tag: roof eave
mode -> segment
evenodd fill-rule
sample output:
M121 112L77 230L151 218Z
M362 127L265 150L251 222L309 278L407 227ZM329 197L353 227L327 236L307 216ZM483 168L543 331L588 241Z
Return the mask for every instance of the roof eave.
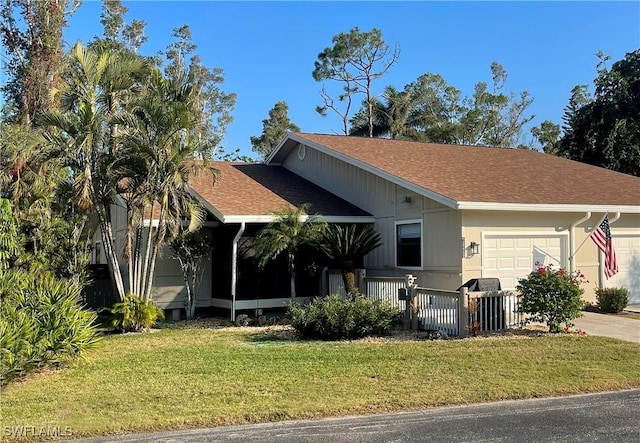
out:
M613 213L617 212L624 213L640 213L640 206L622 205L598 205L576 204L542 204L520 203L472 202L474 201L462 201L457 203L456 209L471 210L503 211L554 212L584 212L588 211L604 213L609 212Z
M223 217L223 223L227 224L230 223L239 223L243 222L248 223L269 223L277 221L278 217L276 215L266 214L261 215L259 214L247 214L243 215L227 215ZM328 223L345 223L368 224L373 224L376 219L372 216L319 216L319 219ZM302 216L300 221L306 221L309 216Z
M246 223L269 223L275 221L277 217L271 214L242 214L226 215L216 208L204 198L195 191L191 189L191 193L205 208L208 211L224 224L245 222ZM329 223L362 223L367 224L375 222L375 218L369 215L365 216L348 215L344 216L334 215L321 216L323 220ZM306 220L307 216L302 219Z
M288 133L285 137L271 152L265 159L264 162L265 164L276 165L281 165L282 161L286 158L296 144L301 141L295 140L301 138L291 133Z
M224 214L217 209L211 204L202 196L192 189L190 189L190 192L194 198L196 198L205 208L208 211L213 215L220 221L225 224L225 218Z

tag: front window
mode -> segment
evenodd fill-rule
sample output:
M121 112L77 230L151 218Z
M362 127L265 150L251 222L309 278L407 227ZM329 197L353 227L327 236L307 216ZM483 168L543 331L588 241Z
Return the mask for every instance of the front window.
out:
M396 226L397 250L397 266L402 267L414 267L418 268L422 266L421 259L421 223L417 222L398 224Z

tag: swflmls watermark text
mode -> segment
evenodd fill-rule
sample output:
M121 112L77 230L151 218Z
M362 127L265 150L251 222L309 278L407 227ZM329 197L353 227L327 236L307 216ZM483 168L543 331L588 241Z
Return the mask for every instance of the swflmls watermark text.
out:
M34 436L43 437L69 437L73 435L73 429L69 426L64 427L58 426L35 426L24 425L20 426L4 426L2 430L4 437L36 437Z

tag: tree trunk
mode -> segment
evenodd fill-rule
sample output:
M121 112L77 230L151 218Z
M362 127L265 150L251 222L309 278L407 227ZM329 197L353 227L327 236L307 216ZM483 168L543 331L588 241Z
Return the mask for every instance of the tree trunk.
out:
M148 271L146 275L146 287L144 290L144 300L147 300L151 298L151 291L153 284L156 264L159 251L162 241L166 227L162 221L164 216L164 211L162 208L159 217L159 223L154 242L151 255L151 258Z
M368 128L369 126L368 136L373 139L373 104L371 96L371 78L367 75L366 95L366 99L368 108Z
M296 298L295 278L295 272L293 273L291 273L290 280L290 288L291 298Z
M355 274L353 265L353 261L342 261L340 265L345 291L348 296L355 296L360 294L359 289L355 283Z
M151 254L152 244L153 221L154 209L154 203L152 200L149 220L149 224L146 242L145 246L144 261L142 268L139 275L140 283L139 282L140 289L140 293L137 295L146 299L145 294L146 294L147 280L149 264L149 259ZM142 221L143 226L144 224L144 210L143 208ZM162 210L161 213L162 216Z
M197 283L197 269L192 269L192 275L190 303L188 317L190 319L194 318L197 298L197 290L199 286Z
M290 292L291 298L295 298L296 296L295 279L295 255L289 252L288 257L288 263L290 278Z
M101 236L109 270L112 277L112 284L114 292L118 295L120 301L124 301L125 295L126 294L116 254L114 250L113 234L110 221L98 210L98 214Z
M355 274L353 270L349 271L343 271L342 272L343 282L345 286L345 290L348 296L354 296L359 295L359 289L355 283Z
M185 307L186 319L190 321L193 317L193 311L192 306L194 305L192 297L192 292L190 282L189 284L188 272L186 268L186 264L180 259L179 260L183 274L183 278L187 293L187 302Z

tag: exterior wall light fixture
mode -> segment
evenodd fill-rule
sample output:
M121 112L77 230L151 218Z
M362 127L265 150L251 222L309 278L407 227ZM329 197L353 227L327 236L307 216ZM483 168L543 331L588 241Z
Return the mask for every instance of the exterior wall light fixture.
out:
M479 248L480 244L476 243L477 242L472 241L469 246L470 251L471 255L479 254Z

